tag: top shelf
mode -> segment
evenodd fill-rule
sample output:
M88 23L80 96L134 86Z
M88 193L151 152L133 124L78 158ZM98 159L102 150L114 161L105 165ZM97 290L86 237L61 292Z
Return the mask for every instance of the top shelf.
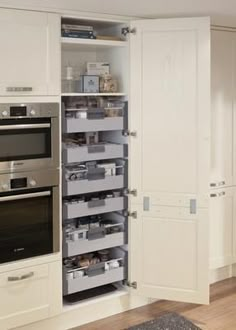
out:
M77 50L78 48L82 49L85 48L85 49L94 47L95 49L98 48L102 48L121 47L127 47L129 42L125 41L110 40L96 39L92 39L72 38L68 38L62 37L61 39L62 49L67 50Z

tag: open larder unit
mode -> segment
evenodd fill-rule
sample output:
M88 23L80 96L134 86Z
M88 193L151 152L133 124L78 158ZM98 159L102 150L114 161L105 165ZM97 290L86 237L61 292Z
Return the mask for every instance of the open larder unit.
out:
M210 23L208 18L147 20L134 21L130 26L123 22L62 17L62 52L62 139L63 230L63 297L69 302L83 300L128 284L133 292L148 297L200 303L207 303L209 298L208 261L208 230L210 154ZM76 23L78 31L71 31Z
M63 195L63 294L66 301L81 300L116 290L119 285L123 285L127 281L128 261L128 146L128 76L129 50L128 43L122 32L123 23L117 22L110 22L85 20L69 18L62 18L62 117L63 147L62 156L63 168L62 173Z

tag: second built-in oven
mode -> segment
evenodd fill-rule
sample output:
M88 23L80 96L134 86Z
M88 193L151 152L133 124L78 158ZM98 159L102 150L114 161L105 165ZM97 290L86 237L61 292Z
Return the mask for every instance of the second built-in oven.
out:
M60 221L59 202L60 198L59 189L59 170L42 170L34 172L24 172L4 174L0 174L0 263L9 262L59 252L60 242Z
M0 173L4 173L45 168L58 168L60 156L59 153L59 143L60 139L59 132L59 103L30 103L22 104L0 104Z

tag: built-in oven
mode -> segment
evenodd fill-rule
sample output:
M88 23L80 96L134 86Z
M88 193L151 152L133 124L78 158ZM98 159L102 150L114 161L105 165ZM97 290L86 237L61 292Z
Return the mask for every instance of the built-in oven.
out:
M2 263L19 260L32 257L55 253L59 251L60 245L60 235L59 188L59 170L43 170L35 172L28 172L4 174L0 175L0 263Z
M58 168L60 156L59 153L59 143L60 139L59 132L59 103L30 103L24 104L0 104L0 173L29 170L40 168Z

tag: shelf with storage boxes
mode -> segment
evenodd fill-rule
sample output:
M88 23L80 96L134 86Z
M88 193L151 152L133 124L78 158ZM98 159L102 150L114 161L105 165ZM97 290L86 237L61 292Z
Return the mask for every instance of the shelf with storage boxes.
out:
M124 157L127 153L127 147L125 144L115 143L103 142L99 144L95 145L85 145L79 146L72 142L68 143L63 143L63 163L71 163L80 162L81 160L85 161L89 161L103 159L103 160L108 159L120 158Z
M93 253L86 254L64 259L63 280L63 295L67 295L112 283L118 282L122 281L126 279L127 267L126 268L127 260L127 253L125 249L118 247L110 249L97 251Z
M63 131L66 133L85 132L100 131L123 130L127 129L127 102L125 102L121 99L112 97L108 98L100 97L94 97L93 101L83 97L74 97L64 101L63 106L63 112L64 116L63 125Z
M80 195L67 198L64 199L63 206L63 219L70 219L80 217L93 215L101 213L105 213L124 210L126 206L126 197L122 195L121 191L112 191L110 192L96 193L80 196Z
M91 162L79 163L65 166L64 170L63 179L63 196L69 196L79 194L83 194L98 191L103 191L111 189L120 189L125 187L126 164L125 160L115 160L111 161L95 161Z
M103 97L63 97L63 129L64 135L63 142L63 163L72 163L84 161L90 161L102 159L111 159L127 157L127 143L122 137L122 133L127 130L128 124L127 103L123 98ZM111 132L113 131L119 131L119 138L113 140L107 132Z
M105 249L125 245L127 242L127 220L125 216L122 211L118 211L120 212L115 212L80 218L73 219L64 221L63 226L63 256L66 257L74 256L78 254L88 253L93 251Z

